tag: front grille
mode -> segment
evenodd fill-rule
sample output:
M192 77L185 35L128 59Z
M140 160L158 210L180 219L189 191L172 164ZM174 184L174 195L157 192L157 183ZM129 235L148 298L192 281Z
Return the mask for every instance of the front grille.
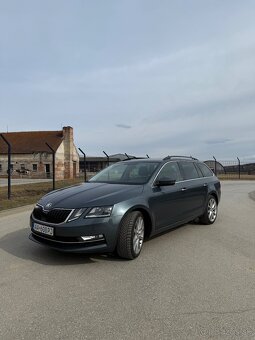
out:
M33 211L33 217L38 220L41 221L55 224L59 224L64 222L72 211L71 209L62 209L56 208L49 211L43 211L43 208L40 206L36 206Z

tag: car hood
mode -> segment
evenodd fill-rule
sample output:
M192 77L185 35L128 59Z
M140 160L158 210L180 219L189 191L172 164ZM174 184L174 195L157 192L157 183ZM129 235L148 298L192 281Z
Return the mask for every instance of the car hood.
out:
M38 203L44 207L50 203L50 209L57 207L60 208L72 208L70 209L79 208L113 205L122 201L127 200L140 194L143 190L143 185L130 185L116 184L102 183L88 182L80 185L76 186L69 187L51 192L42 197Z

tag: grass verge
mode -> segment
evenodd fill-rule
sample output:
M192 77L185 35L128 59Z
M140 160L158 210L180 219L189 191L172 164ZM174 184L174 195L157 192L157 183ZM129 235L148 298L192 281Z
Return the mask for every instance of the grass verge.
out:
M41 183L26 184L18 185L13 185L11 189L11 200L7 200L7 187L0 187L0 211L13 208L36 203L41 197L52 190L52 182L43 182ZM56 181L56 189L78 184L84 181L78 177L77 179Z
M238 175L239 174L220 174L216 176L221 180L255 180L255 175L253 175L241 174L240 179Z

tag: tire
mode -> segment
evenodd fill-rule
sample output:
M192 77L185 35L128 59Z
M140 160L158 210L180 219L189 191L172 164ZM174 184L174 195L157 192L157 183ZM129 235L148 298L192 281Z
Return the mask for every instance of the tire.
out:
M123 219L121 223L120 228L116 249L119 256L130 260L134 259L139 256L143 245L144 237L144 219L142 214L138 211L134 211L127 214Z
M216 220L218 212L218 206L217 201L215 197L211 195L209 195L207 200L206 207L206 208L203 215L200 218L200 222L207 225L213 224Z

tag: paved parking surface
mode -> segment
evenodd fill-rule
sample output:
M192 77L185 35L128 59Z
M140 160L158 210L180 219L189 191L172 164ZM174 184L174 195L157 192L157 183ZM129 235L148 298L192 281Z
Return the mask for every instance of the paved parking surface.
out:
M249 197L248 193L255 190L255 182L223 182L223 195L218 220L213 226L188 224L146 242L141 255L137 260L127 261L105 256L67 255L55 252L39 246L28 240L28 222L30 210L18 209L10 213L0 213L0 339L119 339L255 339L255 202Z
M35 179L25 178L21 178L19 179L11 179L11 184L13 185L17 185L33 183L48 182L53 180L51 179ZM1 178L0 181L0 186L7 186L8 184L8 180L4 178Z

